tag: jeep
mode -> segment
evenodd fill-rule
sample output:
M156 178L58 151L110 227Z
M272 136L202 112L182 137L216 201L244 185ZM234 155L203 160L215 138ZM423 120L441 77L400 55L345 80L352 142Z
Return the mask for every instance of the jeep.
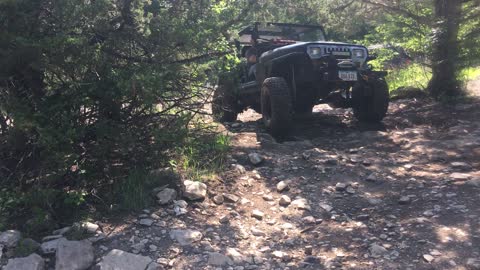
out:
M215 119L221 122L235 122L237 115L246 109L251 108L262 115L263 122L268 132L275 136L287 135L293 124L294 114L310 114L316 104L328 104L333 107L352 108L354 116L361 122L380 122L385 117L389 104L389 92L385 77L387 73L383 71L374 71L368 61L375 59L364 46L345 43L327 41L325 32L322 26L277 23L255 23L239 32L239 39L235 40L240 57L247 58L234 71L220 75L212 100L212 112Z

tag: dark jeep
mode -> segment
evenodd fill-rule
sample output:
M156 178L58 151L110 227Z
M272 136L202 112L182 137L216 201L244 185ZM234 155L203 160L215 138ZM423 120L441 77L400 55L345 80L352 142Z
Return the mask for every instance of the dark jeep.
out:
M368 61L373 59L364 46L351 44L326 41L325 32L321 26L274 23L257 23L239 32L240 39L236 41L241 56L253 59L250 63L244 62L236 71L221 75L213 98L212 109L215 120L223 122L234 122L238 114L249 107L262 114L265 126L272 135L285 135L291 129L294 114L312 113L313 105L327 103L334 107L353 108L354 115L359 121L370 122L379 122L385 117L389 103L389 91L385 79L386 72L373 71Z

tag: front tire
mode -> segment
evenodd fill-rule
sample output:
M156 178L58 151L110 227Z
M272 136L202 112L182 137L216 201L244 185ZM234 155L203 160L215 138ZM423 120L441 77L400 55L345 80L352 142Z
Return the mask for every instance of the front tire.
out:
M212 105L212 112L214 120L221 122L233 122L237 120L238 113L236 104L236 100L235 96L233 92L234 88L234 83L228 80L220 80L216 89L213 96Z
M264 123L268 132L274 136L285 136L290 130L292 125L293 111L292 101L288 85L284 79L280 77L272 77L266 79L263 83L261 91L261 109Z
M389 91L388 86L384 79L382 78L366 82L359 82L353 87L352 91L353 111L354 115L359 121L364 122L374 123L382 121L388 111L389 103Z

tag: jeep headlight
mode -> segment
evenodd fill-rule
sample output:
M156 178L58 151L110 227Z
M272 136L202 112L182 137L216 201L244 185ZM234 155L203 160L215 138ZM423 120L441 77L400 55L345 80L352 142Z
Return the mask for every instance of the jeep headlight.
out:
M321 55L322 51L321 48L310 48L310 56L317 56Z
M361 59L365 58L365 51L362 49L355 49L354 48L353 53L354 58L363 58Z

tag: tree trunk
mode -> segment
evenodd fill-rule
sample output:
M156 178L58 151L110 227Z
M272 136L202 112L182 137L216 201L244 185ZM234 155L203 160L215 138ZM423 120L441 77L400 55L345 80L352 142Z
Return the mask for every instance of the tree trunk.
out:
M428 87L431 95L436 98L445 97L451 97L460 94L460 88L456 76L456 67L459 49L458 44L459 21L461 17L462 8L462 1L456 0L434 0L436 25L433 30L433 40L432 69L433 75Z

